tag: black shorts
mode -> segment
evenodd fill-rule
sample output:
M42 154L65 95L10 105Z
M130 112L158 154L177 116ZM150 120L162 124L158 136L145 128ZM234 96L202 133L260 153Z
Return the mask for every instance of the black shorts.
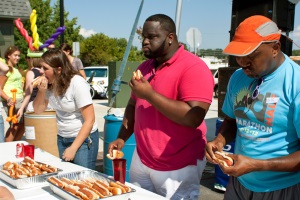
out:
M230 177L230 179L228 183L224 197L224 200L300 200L300 183L297 184L280 190L277 190L269 192L254 192L247 189L240 183L236 177Z

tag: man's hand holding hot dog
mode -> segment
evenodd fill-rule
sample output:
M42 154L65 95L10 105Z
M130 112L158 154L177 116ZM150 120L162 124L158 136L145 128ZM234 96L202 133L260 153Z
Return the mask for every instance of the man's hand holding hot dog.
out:
M211 142L208 142L206 146L206 160L214 164L218 164L224 174L237 177L250 172L255 171L259 171L259 166L263 166L263 160L255 160L245 156L243 156L239 154L225 154L233 160L234 164L230 166L227 165L223 162L218 162L218 157L215 152L218 151L222 151L223 146L221 141L220 138L217 138Z
M259 171L263 168L260 167L265 165L263 164L267 161L254 159L238 154L231 154L230 156L234 161L234 165L228 167L222 164L219 165L224 174L226 174L232 176L238 177L245 174L255 171Z
M108 148L108 152L107 153L111 156L109 157L113 157L113 150L116 150L121 151L125 144L124 140L120 138L117 138L117 139L109 144Z
M133 72L133 78L137 80L140 80L143 76L140 70L138 68L138 70Z
M136 97L140 98L145 99L147 100L150 96L151 95L156 92L152 89L152 87L148 81L141 75L140 76L138 70L135 75L134 73L133 76L129 84L130 88L131 86L132 91Z

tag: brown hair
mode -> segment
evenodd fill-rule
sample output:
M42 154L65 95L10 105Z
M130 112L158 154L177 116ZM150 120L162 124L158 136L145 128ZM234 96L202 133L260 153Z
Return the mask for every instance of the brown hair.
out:
M73 54L73 50L71 46L66 43L63 43L61 44L59 49L61 49L63 51L69 51L71 56Z
M41 64L41 58L39 57L31 57L30 60L30 67L35 68L33 67L37 68L41 68L42 67Z
M59 49L50 49L44 53L41 58L41 61L53 68L54 77L55 80L52 85L49 85L49 90L53 92L55 96L60 96L64 95L67 90L74 75L79 75L79 72L75 71L72 65L63 51ZM60 75L58 72L58 68L61 67L61 71Z
M13 54L13 53L17 51L21 52L22 51L18 48L20 47L15 46L11 46L7 48L4 54L4 57L6 61L7 64L9 59L8 56L9 56Z

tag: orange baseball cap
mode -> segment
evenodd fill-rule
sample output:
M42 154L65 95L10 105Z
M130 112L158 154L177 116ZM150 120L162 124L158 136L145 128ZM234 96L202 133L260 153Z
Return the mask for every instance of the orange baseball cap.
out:
M235 32L235 34L232 40L223 51L224 55L225 54L236 56L246 56L250 54L258 48L262 43L275 41L279 41L281 36L281 32L273 21L268 18L264 16L259 15L255 15L245 19L244 21L240 23Z

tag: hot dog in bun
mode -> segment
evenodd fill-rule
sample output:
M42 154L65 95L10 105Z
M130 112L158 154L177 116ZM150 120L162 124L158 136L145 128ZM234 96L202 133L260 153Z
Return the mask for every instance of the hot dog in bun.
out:
M223 152L217 151L215 152L214 153L216 158L215 160L218 164L222 164L221 163L225 166L228 167L233 165L233 159L231 157L227 156L228 154L222 151Z
M40 83L42 79L42 76L39 76L35 78L35 80L34 78L32 82L33 88L37 87Z
M108 184L112 187L116 187L121 189L122 191L122 193L130 192L131 190L131 188L127 186L126 185L121 183L122 182L116 181L117 182L112 181Z
M138 71L133 72L133 78L137 80L140 80L143 76L140 70L136 70Z
M122 151L119 151L115 149L112 151L113 156L110 156L110 154L105 155L108 156L106 157L112 160L115 159L119 159L123 158L124 154Z

